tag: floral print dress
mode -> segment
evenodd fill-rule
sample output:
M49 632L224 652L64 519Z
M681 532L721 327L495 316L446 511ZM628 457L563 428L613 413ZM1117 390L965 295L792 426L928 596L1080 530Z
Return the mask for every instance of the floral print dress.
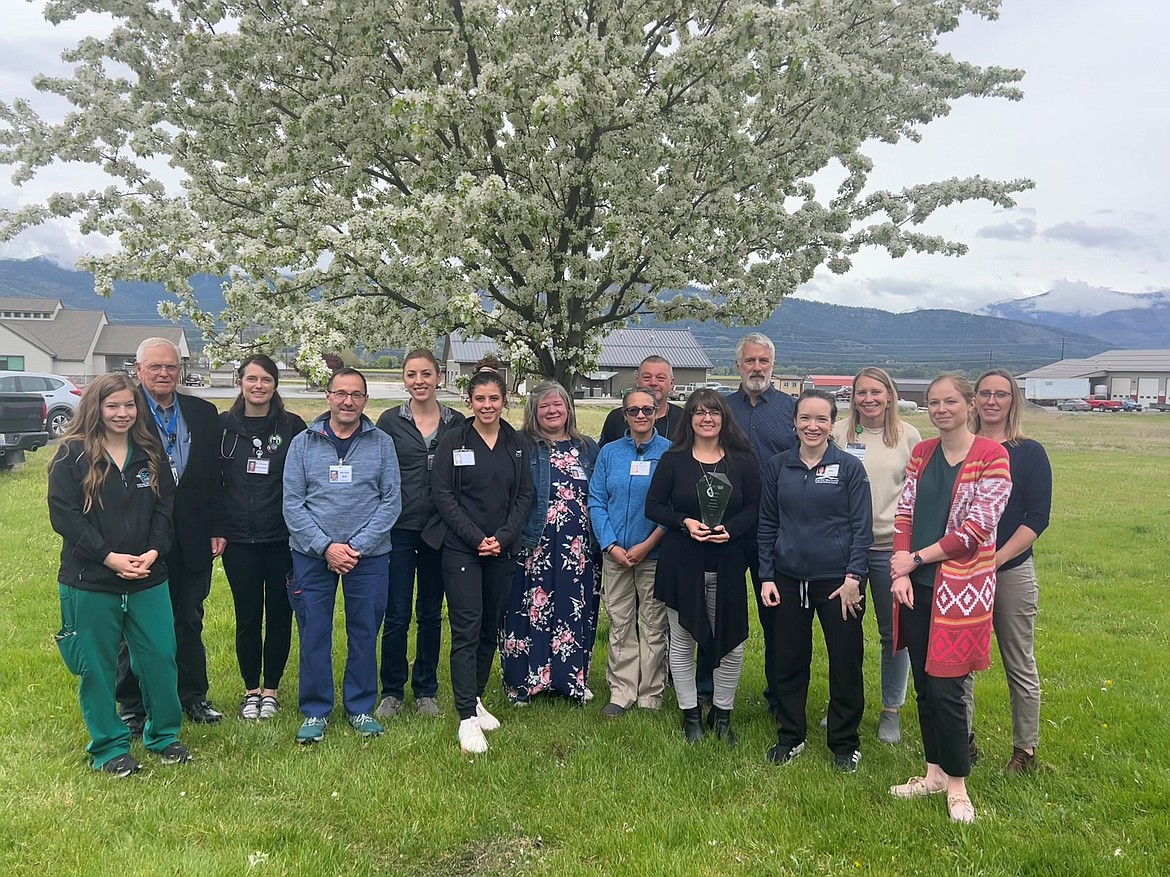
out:
M540 693L551 692L584 701L597 623L600 588L600 572L594 561L587 505L587 479L577 452L568 440L559 442L550 454L550 497L544 498L547 503L546 525L537 546L521 551L501 633L501 661L504 687L511 702L523 702Z

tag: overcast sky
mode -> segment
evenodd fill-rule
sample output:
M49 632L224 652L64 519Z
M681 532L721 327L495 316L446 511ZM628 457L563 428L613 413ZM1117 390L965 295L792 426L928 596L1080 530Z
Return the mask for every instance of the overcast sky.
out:
M1005 0L1000 20L988 23L972 19L945 40L944 47L967 61L1026 69L1024 101L963 100L947 116L925 127L923 142L871 147L877 167L871 182L890 187L974 174L1003 179L1029 177L1037 188L1020 196L1018 208L1006 212L986 205L953 207L935 217L926 230L967 242L971 252L960 258L909 255L897 261L875 252L856 257L854 270L843 278L821 273L799 293L810 299L899 311L932 306L974 311L991 301L1027 297L1054 288L1105 288L1128 292L1170 291L1170 178L1165 157L1170 136L1170 54L1163 45L1170 28L1170 2L1164 0ZM35 73L65 74L58 53L95 25L84 21L53 28L40 17L41 1L5 0L4 28L0 32L0 91L6 101L18 96L42 100L28 83ZM87 249L104 249L103 241L83 241L75 229L55 224L31 231L0 248L0 258L51 255L68 265ZM17 190L0 168L0 206L43 200L47 192L94 186L84 170L60 168Z

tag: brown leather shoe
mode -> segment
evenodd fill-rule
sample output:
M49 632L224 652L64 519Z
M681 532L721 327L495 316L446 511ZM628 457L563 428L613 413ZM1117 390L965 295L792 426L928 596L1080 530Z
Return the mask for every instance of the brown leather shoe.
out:
M1029 753L1022 749L1017 747L1013 747L1013 754L1003 769L1003 773L1014 774L1020 774L1032 772L1037 769L1037 758L1035 752Z

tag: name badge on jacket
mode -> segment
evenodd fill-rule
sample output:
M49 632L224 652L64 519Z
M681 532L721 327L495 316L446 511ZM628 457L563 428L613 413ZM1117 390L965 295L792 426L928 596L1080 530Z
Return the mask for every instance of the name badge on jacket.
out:
M453 462L454 466L458 467L475 466L475 455L473 450L463 449L453 451Z
M331 465L329 468L329 481L332 483L352 483L352 466L348 465Z
M651 461L647 460L635 460L631 461L629 474L632 476L651 476Z

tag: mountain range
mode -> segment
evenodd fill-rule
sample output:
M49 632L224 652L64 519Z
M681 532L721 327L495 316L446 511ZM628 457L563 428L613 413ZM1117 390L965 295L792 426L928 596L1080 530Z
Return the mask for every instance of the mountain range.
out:
M984 314L1092 335L1110 342L1113 347L1138 348L1170 348L1170 290L1138 294L1121 293L1113 290L1073 281L1059 281L1051 290L1029 298L996 302L985 307Z
M719 369L732 365L736 341L747 331L760 330L772 338L777 346L777 370L850 373L867 364L881 364L898 377L929 375L943 369L977 371L992 366L1022 371L1065 358L1086 357L1114 347L1170 347L1170 292L1134 296L1070 283L1029 299L994 303L981 315L949 310L919 310L898 314L871 308L839 306L790 297L759 327L687 320L665 325L644 317L637 325L690 329ZM59 298L69 308L105 310L111 321L166 324L157 312L157 302L166 295L161 285L149 283L118 283L110 299L95 295L91 274L60 267L47 258L0 260L0 295ZM224 308L220 277L198 276L191 281L203 309L216 314ZM193 347L199 340L191 333Z

